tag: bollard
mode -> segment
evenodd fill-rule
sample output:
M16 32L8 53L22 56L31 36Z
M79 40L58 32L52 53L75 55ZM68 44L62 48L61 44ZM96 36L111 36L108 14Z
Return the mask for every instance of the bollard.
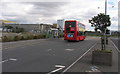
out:
M102 50L104 50L104 39L105 38L101 37L101 42Z
M108 46L108 38L106 38L106 43Z

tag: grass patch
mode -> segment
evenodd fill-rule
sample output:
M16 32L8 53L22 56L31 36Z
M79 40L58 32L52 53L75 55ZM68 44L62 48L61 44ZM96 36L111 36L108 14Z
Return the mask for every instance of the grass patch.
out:
M85 35L88 36L95 36L100 37L104 35Z
M102 50L98 49L93 51L94 52L101 53L99 52L108 53L112 53L112 50Z
M120 36L112 36L112 35L109 37L120 37Z

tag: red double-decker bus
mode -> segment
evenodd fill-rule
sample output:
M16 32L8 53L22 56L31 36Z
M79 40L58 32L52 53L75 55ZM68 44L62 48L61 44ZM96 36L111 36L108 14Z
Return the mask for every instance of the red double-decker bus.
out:
M64 34L64 40L74 41L78 41L83 40L86 38L85 33L85 25L76 20L67 20L65 21Z

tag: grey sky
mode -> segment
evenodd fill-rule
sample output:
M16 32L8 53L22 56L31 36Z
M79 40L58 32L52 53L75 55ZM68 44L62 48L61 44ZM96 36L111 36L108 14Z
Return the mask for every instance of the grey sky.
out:
M13 21L20 23L56 23L57 21L57 19L78 19L83 23L86 25L87 30L93 30L88 22L88 20L99 13L104 13L104 0L79 0L79 2L33 2L35 1L29 2L14 2L17 0L15 0L12 2L11 2L9 0L2 0L10 2L2 2L0 6L2 13L0 15L0 19L6 20ZM115 28L111 28L109 29L116 30L117 30L118 22L118 7L117 0L108 0L108 13L112 19L111 20L113 25L111 26L116 26ZM111 7L114 5L114 8ZM99 9L97 8L100 7Z

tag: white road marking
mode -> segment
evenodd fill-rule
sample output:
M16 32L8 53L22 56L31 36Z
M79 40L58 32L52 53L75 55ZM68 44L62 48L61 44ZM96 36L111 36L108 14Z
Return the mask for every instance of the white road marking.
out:
M67 51L74 51L76 49L64 49Z
M88 50L81 56L74 62L64 70L61 74L62 74L72 67L75 63L76 63L84 56L97 44L97 42Z
M48 51L52 51L52 49L48 49Z
M59 65L55 65L55 67L59 68L57 69L56 69L48 73L49 74L51 74L63 69L64 67L65 69L65 66Z
M4 60L0 62L1 63L3 63L9 61L8 59L6 60Z
M66 66L59 65L55 65L55 67L59 67L64 68Z
M119 53L120 53L120 51L117 47L111 39L111 41L112 43Z
M56 72L64 68L59 68L55 70L54 70L47 74L51 74Z
M17 61L17 59L11 58L9 59L7 59L0 62L1 63L3 63L9 61Z
M8 59L12 61L17 61L17 59L12 58Z

